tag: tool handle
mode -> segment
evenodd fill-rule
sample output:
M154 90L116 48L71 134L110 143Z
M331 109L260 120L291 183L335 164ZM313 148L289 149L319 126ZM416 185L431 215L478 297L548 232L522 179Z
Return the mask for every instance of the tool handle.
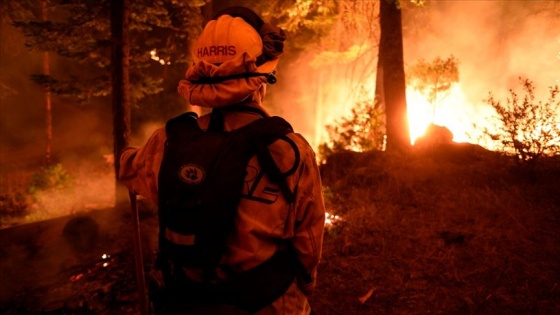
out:
M134 250L136 273L136 278L138 293L140 312L141 315L149 315L148 299L147 295L145 279L144 268L141 243L139 217L138 212L137 197L135 193L129 190L129 195L131 207L133 227L134 245Z

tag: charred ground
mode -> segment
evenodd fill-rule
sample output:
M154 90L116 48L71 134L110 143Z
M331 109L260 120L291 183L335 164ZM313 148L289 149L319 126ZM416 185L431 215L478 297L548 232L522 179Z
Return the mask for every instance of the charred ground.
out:
M472 145L455 144L435 146L404 158L377 152L357 154L348 152L333 156L323 168L324 186L328 188L326 195L328 209L344 219L326 233L319 285L313 304L319 314L555 314L560 312L560 234L560 161L557 157L543 160L538 167L519 167L512 160Z
M537 168L520 168L512 160L475 146L454 144L435 146L405 157L389 155L383 152L354 153L349 152L333 155L321 166L327 211L343 218L326 230L317 290L310 300L317 314L556 314L560 313L560 179L560 161L557 157L543 160ZM0 312L4 314L40 314L44 311L66 309L71 314L114 314L133 313L137 305L130 215L126 209L107 209L90 212L77 220L72 216L0 230L2 243L1 290ZM155 244L156 217L154 209L144 205L141 212L141 226L146 266L151 266L150 254ZM75 229L90 231L76 242Z

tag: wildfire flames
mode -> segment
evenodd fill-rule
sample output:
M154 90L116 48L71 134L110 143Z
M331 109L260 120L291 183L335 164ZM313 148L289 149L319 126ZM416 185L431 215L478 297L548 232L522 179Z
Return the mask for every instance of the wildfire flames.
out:
M478 124L482 125L486 122L482 118L486 117L490 114L490 110L486 108L487 114L474 111L476 107L468 103L461 84L454 84L445 97L433 107L418 91L408 88L406 93L409 125L411 144L414 144L417 139L422 136L430 123L446 127L453 133L453 141L460 142L480 143L481 139L477 138L478 135L474 129L473 124ZM484 143L485 146L491 146L491 143Z
M464 2L460 1L447 1L414 10L403 10L404 33L403 37L405 72L408 76L411 66L421 59L431 61L438 57L455 56L458 62L458 81L437 100L435 111L426 97L409 86L406 92L406 97L411 143L423 134L430 123L446 127L453 133L453 141L477 144L491 150L497 149L493 142L482 137L484 127L493 132L496 128L489 120L495 113L486 101L490 92L505 103L509 89L517 89L520 77L535 82L537 100L546 100L548 87L560 84L560 42L558 38L559 21L551 10L543 10L534 14L527 11L526 7L507 3L508 12L495 2L481 1ZM341 24L332 29L330 42L315 49L311 46L306 50L308 54L301 57L294 66L284 70L289 91L294 91L299 106L283 107L281 111L310 142L316 149L330 138L324 126L336 124L342 117L350 115L357 102L362 102L365 94L373 102L377 62L377 46L370 40L375 34L361 31L359 27L349 29ZM370 25L366 9L352 13L352 20ZM429 16L422 28L414 32L418 18ZM509 20L501 21L505 12ZM286 99L278 99L279 104L284 104ZM515 16L515 27L510 23Z

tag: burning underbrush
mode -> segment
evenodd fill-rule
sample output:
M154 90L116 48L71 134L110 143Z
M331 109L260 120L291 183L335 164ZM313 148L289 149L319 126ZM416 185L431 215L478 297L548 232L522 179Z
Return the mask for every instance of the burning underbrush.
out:
M560 312L560 238L557 232L560 227L560 160L556 157L543 162L540 169L520 169L510 159L471 145L454 144L449 146L437 146L405 158L380 152L357 153L345 152L333 155L322 168L327 206L330 212L344 218L326 232L323 259L319 269L319 284L311 303L318 314L555 314Z

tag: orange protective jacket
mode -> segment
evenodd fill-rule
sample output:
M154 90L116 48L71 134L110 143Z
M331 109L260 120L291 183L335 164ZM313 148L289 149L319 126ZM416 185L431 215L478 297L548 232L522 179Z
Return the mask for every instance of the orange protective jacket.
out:
M298 278L291 291L298 289L305 295L311 294L316 286L317 268L321 255L325 214L320 178L315 155L311 147L300 134L292 133L288 137L297 145L300 155L298 170L287 178L288 187L296 193L294 204L288 204L276 185L270 181L266 175L258 176L262 170L255 155L249 162L243 193L253 198L242 198L239 204L235 225L235 231L228 241L228 248L222 262L234 270L243 271L256 266L270 258L279 248L282 240L291 240L297 256L311 278L310 283ZM157 204L158 200L158 174L163 155L166 136L165 127L155 131L142 148L126 148L120 158L120 166L119 177L122 183L130 189ZM280 171L288 171L296 160L293 148L286 142L279 139L268 147ZM241 127L261 117L257 112L224 112L224 130L232 130ZM209 114L199 118L199 125L205 130L209 123ZM288 312L282 311L281 314L304 314L308 312Z

